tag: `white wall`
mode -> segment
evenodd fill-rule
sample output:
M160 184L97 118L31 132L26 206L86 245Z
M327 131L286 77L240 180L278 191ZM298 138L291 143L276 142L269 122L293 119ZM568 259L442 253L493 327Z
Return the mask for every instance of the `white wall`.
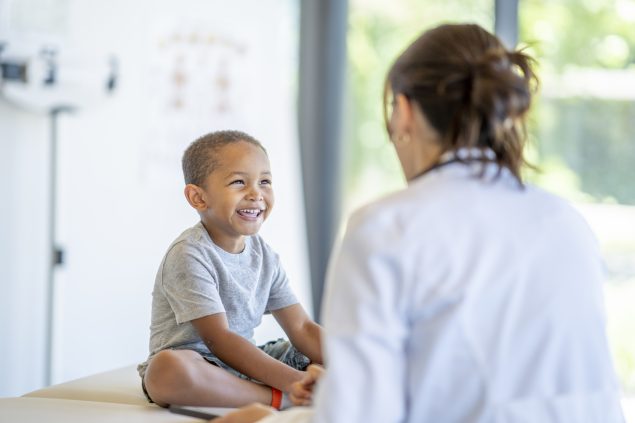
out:
M44 364L43 359L44 342L46 263L47 241L46 237L47 193L46 177L47 157L47 120L42 117L34 117L24 112L18 111L0 103L0 396L16 392L24 392L43 383Z
M190 141L208 131L229 128L244 130L262 141L271 154L277 206L261 232L279 254L302 302L310 309L306 248L294 108L297 34L296 1L243 1L229 2L204 0L170 1L32 1L29 6L54 7L56 19L46 28L60 43L60 55L72 50L74 57L96 58L114 54L119 60L120 82L115 93L72 113L59 117L58 243L66 250L66 262L55 272L55 298L53 383L144 360L147 354L151 293L156 269L168 244L184 229L198 220L183 198L179 156ZM0 396L21 394L42 385L47 241L48 120L45 115L28 113L0 102L0 261L2 292L0 299ZM28 38L27 30L11 24L10 18L25 20L14 12L0 19L0 40L18 43ZM271 321L257 332L259 341L280 334ZM0 0L0 10L6 11L14 1ZM39 25L40 19L26 19L27 24ZM47 37L39 31L35 40Z

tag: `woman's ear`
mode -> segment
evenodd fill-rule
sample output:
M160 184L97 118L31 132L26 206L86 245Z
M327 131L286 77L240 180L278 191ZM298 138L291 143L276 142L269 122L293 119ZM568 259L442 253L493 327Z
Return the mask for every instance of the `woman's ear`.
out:
M411 131L414 117L413 103L403 94L396 94L394 100L394 107L391 120L391 131L395 138L403 137Z
M184 194L189 204L195 209L199 211L206 210L207 206L202 189L198 186L193 184L187 184L184 189Z

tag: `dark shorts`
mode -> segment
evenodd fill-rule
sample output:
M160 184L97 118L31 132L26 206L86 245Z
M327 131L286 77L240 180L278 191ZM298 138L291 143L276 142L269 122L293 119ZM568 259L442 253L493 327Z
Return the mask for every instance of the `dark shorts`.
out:
M257 347L270 356L298 370L305 370L310 363L310 359L301 353L287 340L280 338L280 339L267 342L263 345ZM261 383L241 373L227 365L211 353L202 353L197 351L205 360L211 364L221 368L242 379L248 380ZM144 379L142 377L142 389L149 402L154 402L150 397L145 386ZM173 348L177 350L180 348Z

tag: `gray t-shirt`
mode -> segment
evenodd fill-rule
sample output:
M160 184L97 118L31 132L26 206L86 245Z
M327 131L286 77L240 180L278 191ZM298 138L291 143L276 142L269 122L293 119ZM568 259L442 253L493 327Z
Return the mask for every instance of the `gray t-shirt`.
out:
M153 292L150 345L150 357L162 350L172 348L184 348L208 354L209 350L200 337L190 321L201 317L224 312L231 330L252 342L254 329L260 324L263 314L298 303L290 287L288 279L280 264L278 256L259 235L246 237L244 250L237 254L228 253L215 245L201 222L182 233L170 246L158 270ZM144 374L146 362L140 366L140 373Z

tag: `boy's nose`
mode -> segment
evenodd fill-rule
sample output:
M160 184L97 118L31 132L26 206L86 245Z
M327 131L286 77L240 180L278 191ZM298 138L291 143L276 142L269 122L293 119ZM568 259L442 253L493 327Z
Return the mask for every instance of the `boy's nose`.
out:
M253 187L248 194L248 199L256 201L261 200L263 199L263 195L261 190L257 187Z

